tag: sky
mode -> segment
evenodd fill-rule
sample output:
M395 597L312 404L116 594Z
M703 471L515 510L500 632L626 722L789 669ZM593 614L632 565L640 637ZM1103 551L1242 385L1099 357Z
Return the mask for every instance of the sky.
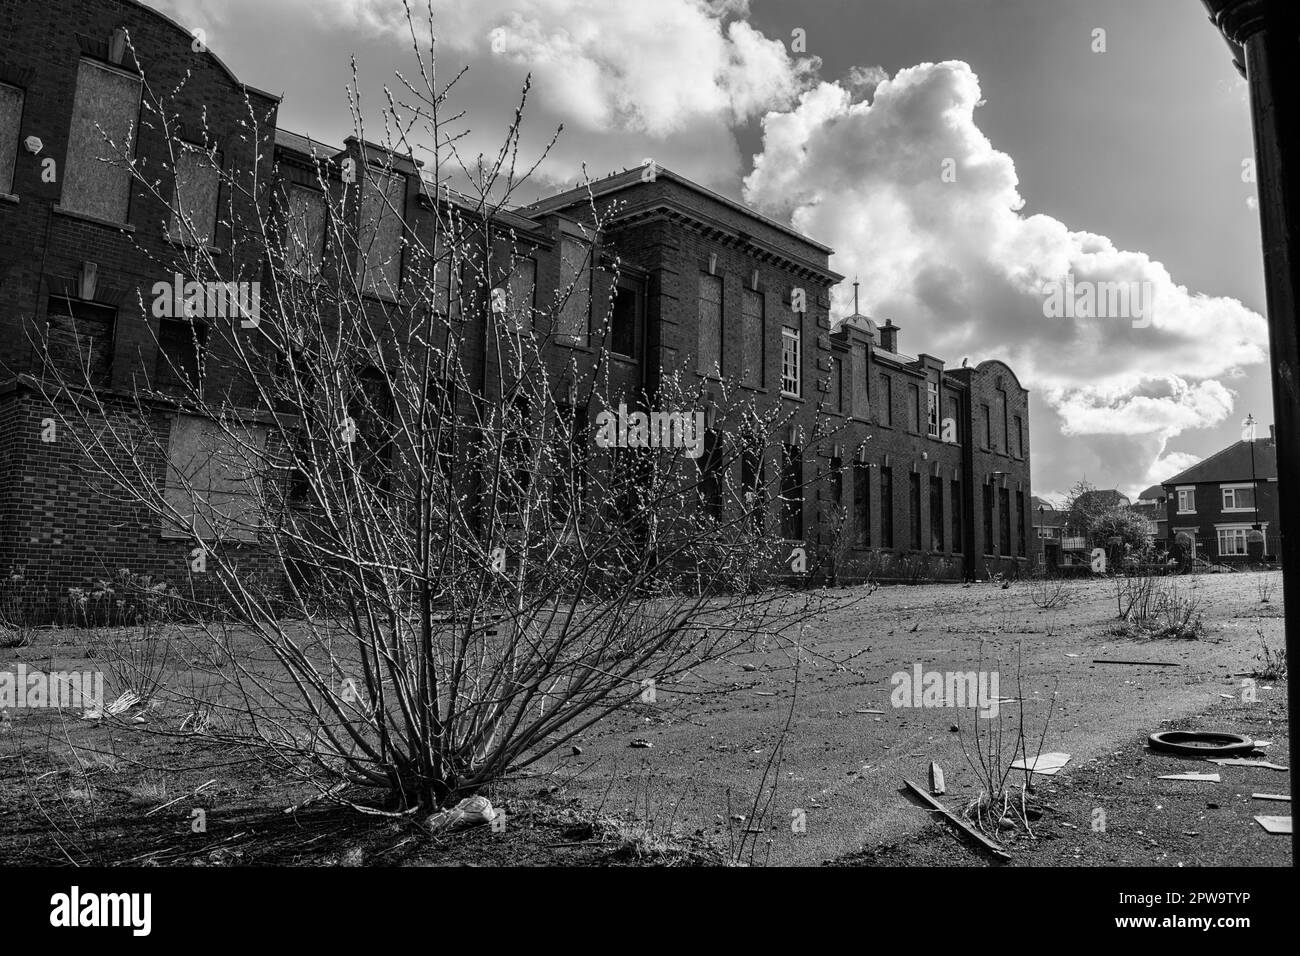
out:
M494 155L531 74L520 149L521 166L546 155L520 202L651 159L799 229L836 250L830 266L849 278L835 293L835 316L852 311L852 278L860 281L860 311L900 326L900 351L936 355L953 366L996 358L1009 362L1031 394L1030 428L1034 493L1058 498L1079 480L1136 494L1238 439L1248 412L1266 427L1273 419L1248 97L1221 38L1193 0L452 0L432 0L440 77L465 69L450 98L461 156ZM419 75L401 0L155 0L154 5L190 29L204 29L207 45L246 83L284 96L279 125L336 145L354 130L347 90L355 61L368 138L376 139L385 86L401 91L394 74ZM1152 304L1136 317L1045 306L1050 289L1081 290L1089 284L1121 283Z

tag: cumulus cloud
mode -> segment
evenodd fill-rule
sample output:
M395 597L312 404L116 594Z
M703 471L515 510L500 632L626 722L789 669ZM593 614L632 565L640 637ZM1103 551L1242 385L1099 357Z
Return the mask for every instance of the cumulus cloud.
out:
M855 71L845 83L821 83L801 94L794 108L764 115L762 149L744 183L747 201L837 249L834 268L861 281L862 310L903 325L903 344L957 361L963 356L1007 359L1034 395L1035 485L1067 489L1083 472L1104 483L1131 489L1147 481L1152 469L1180 464L1163 453L1168 439L1187 430L1219 423L1231 413L1234 394L1226 382L1267 358L1265 320L1236 300L1198 293L1175 281L1163 265L1143 252L1120 249L1106 236L1074 229L1046 214L1026 214L1013 159L993 146L974 120L982 98L978 78L963 61L919 64L883 80L873 71ZM1109 289L1133 290L1134 304L1122 315L1072 296L1070 308L1055 307L1048 293ZM837 291L837 312L850 311L852 289Z

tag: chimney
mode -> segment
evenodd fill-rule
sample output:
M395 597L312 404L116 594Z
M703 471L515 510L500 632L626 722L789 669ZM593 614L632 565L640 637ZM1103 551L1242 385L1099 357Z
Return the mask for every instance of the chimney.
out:
M880 346L883 350L896 353L898 350L898 327L892 324L892 319L886 319L885 325L879 327L880 341Z

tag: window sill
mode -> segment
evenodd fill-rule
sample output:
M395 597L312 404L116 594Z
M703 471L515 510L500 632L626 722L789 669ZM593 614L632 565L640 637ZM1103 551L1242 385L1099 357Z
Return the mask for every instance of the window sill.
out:
M806 403L807 400L796 394L782 391L781 396L783 399L802 403Z
M20 202L19 197L15 194L0 191L0 202L8 203L16 205Z
M55 213L69 218L103 226L127 233L133 233L137 230L133 225L106 219L66 208L56 204L52 208Z
M743 383L738 383L739 387L747 391L764 394L769 394L769 389L763 386L745 384Z
M178 239L166 234L164 238L167 243L177 248L188 250L198 250L206 252L213 255L221 255L223 250L211 244L199 244L190 242L184 239Z

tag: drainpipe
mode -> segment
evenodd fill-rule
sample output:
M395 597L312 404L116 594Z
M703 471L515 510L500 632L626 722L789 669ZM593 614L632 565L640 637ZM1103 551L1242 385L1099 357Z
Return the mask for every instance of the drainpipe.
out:
M1300 293L1300 54L1300 5L1293 0L1203 0L1211 19L1228 43L1236 67L1248 80L1254 133L1277 442L1278 489L1300 488L1300 316L1297 309ZM1300 494L1279 494L1280 548L1282 560L1287 656L1293 656L1300 641ZM1294 681L1287 683L1290 714L1295 714L1297 695ZM1295 760L1295 742L1292 734L1291 759ZM1297 845L1293 834L1293 858Z

